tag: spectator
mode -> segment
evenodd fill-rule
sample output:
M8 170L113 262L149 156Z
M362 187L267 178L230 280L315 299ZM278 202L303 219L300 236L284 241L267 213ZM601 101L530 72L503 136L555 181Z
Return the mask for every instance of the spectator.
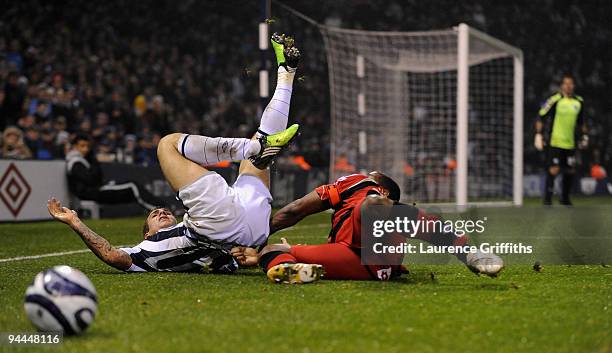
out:
M12 39L10 45L9 51L6 55L7 60L16 70L21 71L23 67L24 60L21 54L21 45L18 39Z
M91 121L89 118L85 118L81 120L78 127L78 132L80 133L92 135L92 126Z
M63 150L59 148L56 142L56 132L50 129L46 129L42 131L41 137L39 141L37 151L35 157L36 159L45 160L60 159L63 155Z
M67 130L67 125L66 118L63 116L59 116L53 125L53 129L57 132L56 141L56 145L60 146L64 146L68 141L69 134ZM63 159L63 154L62 157Z
M99 142L104 138L111 127L109 124L109 115L104 112L99 112L96 117L95 125L92 131L92 135L97 142Z
M153 131L159 132L162 136L172 132L171 129L163 97L160 95L155 95L152 100L152 108L150 112L151 118L150 125Z
M0 112L1 119L0 120L0 130L6 126L15 124L19 118L25 98L25 91L23 87L18 84L18 74L15 70L8 74L4 90L4 97Z
M133 164L135 161L137 153L138 153L137 148L137 140L135 135L130 134L125 136L124 143L124 147L122 151L121 150L122 157L117 161L129 164Z
M139 151L136 157L137 164L145 165L152 165L158 163L157 158L157 146L156 142L159 142L160 138L161 138L159 134L146 134L139 140Z
M32 153L25 143L23 138L23 134L21 130L13 126L8 126L4 131L2 141L2 158L17 159L27 159L32 157Z
M92 148L91 142L88 136L79 134L74 138L70 152L66 155L68 183L70 191L82 200L91 200L105 204L114 204L136 202L144 208L149 211L155 208L163 206L163 202L152 194L140 184L133 181L121 182L109 181L105 183L100 165Z
M32 128L35 124L36 121L33 115L26 115L18 120L17 125L22 131L27 131L27 129Z
M110 140L105 138L98 145L98 151L96 155L97 160L101 162L114 162L118 159L114 151L114 142Z
M39 147L41 142L40 137L40 127L36 125L31 125L33 126L28 127L25 131L24 141L26 145L31 152L32 156L35 158L37 155L37 151Z

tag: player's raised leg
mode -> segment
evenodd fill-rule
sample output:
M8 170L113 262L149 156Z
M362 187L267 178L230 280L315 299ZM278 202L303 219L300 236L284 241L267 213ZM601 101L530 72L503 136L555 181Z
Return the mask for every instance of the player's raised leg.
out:
M260 141L243 138L234 138L214 137L176 133L163 136L159 144L157 152L160 165L166 179L176 192L183 187L192 183L208 170L201 165L207 165L229 160L234 161L239 161L258 155L268 147ZM279 145L290 138L284 135L291 135L291 131L284 130L280 133L281 137ZM295 130L292 135L295 135Z
M272 98L263 113L258 131L259 135L271 135L286 129L292 92L293 81L300 58L300 52L295 46L294 39L286 35L274 33L271 38L272 47L274 51L278 67L277 72L277 84Z
M289 128L274 134L253 139L239 138L210 137L206 136L175 133L163 137L158 147L158 157L164 175L172 187L176 191L196 180L207 171L202 165L214 164L223 161L244 161L249 157L258 168L265 168L284 147L288 145L296 135L299 127L296 123Z
M186 158L178 151L178 144L184 134L178 133L174 133L165 136L161 139L157 150L157 154L163 174L175 192L186 186L191 184L203 175L209 171L203 167Z
M281 34L272 34L271 41L278 65L277 74L277 84L272 98L264 110L255 139L262 140L270 147L259 155L241 162L238 174L247 174L259 177L269 188L269 173L267 167L275 156L296 136L298 125L293 125L287 129L290 104L295 74L300 57L300 52L294 45L294 38Z

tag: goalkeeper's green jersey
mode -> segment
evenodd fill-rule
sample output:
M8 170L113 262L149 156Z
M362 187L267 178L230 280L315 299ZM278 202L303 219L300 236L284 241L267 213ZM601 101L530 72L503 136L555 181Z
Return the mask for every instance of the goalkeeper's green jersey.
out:
M543 121L547 127L549 139L549 145L553 147L565 149L575 149L575 132L576 126L582 124L583 99L579 96L564 96L559 92L546 100L540 109L538 114L538 118L543 120L549 116L550 121Z

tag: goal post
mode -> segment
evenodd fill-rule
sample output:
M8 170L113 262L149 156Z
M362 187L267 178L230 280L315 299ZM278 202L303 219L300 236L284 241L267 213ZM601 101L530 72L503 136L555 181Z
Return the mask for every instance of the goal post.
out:
M469 121L468 117L469 113L469 41L469 27L464 24L459 24L457 34L458 38L457 43L457 92L456 149L456 203L458 206L467 205L468 199L467 191L468 185L468 127Z
M453 29L415 32L389 32L356 30L319 26L324 38L329 72L331 115L331 139L330 180L354 172L380 170L390 175L400 184L403 199L418 202L453 203L460 206L485 203L522 205L523 127L523 59L521 50L463 23Z
M519 50L513 58L514 78L514 100L513 105L514 111L513 120L514 118L513 141L513 201L514 205L519 206L523 205L523 148L524 132L523 128L524 120L523 114L524 104L524 61L522 51Z
M523 199L522 181L523 175L523 67L523 55L521 50L468 26L462 23L457 27L458 39L458 66L457 107L457 176L456 205L468 205L467 193L468 161L467 151L468 141L468 133L469 77L469 57L470 53L469 38L474 37L512 55L513 61L513 168L513 177L512 202L516 205L522 205Z

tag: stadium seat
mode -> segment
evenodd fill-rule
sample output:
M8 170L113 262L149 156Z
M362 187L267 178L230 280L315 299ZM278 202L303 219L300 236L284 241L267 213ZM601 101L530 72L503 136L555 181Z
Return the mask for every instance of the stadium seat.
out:
M100 219L100 207L98 203L94 201L86 200L81 200L75 196L71 194L70 204L72 209L76 210L80 217L85 218Z

